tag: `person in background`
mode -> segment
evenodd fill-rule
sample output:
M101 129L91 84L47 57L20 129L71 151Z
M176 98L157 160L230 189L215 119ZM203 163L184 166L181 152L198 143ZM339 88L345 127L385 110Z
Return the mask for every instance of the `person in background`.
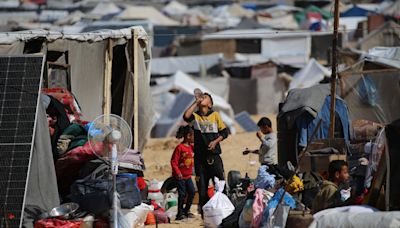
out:
M260 130L256 134L257 138L261 141L260 149L251 151L246 149L243 153L245 155L249 153L254 153L259 155L259 161L261 165L267 165L269 170L274 169L278 162L277 147L277 137L275 132L273 131L271 121L268 117L262 117L257 124Z
M343 189L348 184L349 176L348 165L346 161L340 160L335 160L330 162L328 170L329 178L323 182L320 190L317 194L313 202L312 207L312 212L315 213L325 209L334 207L343 206L350 197L350 189Z
M178 185L178 212L175 220L181 220L185 217L194 217L190 212L190 208L194 198L195 190L194 185L191 178L193 170L194 163L193 159L194 155L193 151L194 133L192 128L188 125L186 126L182 126L177 130L176 138L184 140L175 148L171 158L172 175L176 178ZM186 196L187 198L186 204L184 208L184 203Z
M199 208L201 215L203 205L205 205L209 199L207 192L208 188L208 182L216 177L220 180L224 180L224 169L222 160L220 156L221 152L220 142L228 137L228 131L218 112L212 110L213 102L211 95L207 93L200 93L195 96L196 100L185 112L183 118L187 122L194 126L194 158L196 178L197 185L199 192Z

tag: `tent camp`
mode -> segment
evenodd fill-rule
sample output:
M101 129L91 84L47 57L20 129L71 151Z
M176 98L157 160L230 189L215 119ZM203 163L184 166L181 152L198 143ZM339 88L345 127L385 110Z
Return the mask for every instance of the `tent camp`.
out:
M122 11L118 6L111 2L100 2L90 11L84 16L84 17L92 19L100 19L103 17L111 15L115 15L121 12Z
M198 88L204 92L207 92L211 94L213 98L214 106L215 111L219 111L223 120L229 127L233 129L233 121L234 113L232 107L221 97L210 91L210 90L194 80L188 75L183 72L179 71L172 76L165 80L158 80L161 81L158 85L152 87L153 103L155 104L156 110L162 118L158 120L152 132L152 137L162 137L173 136L182 119L182 116L186 108L192 103L194 98L192 94L195 88Z
M12 33L0 34L0 54L15 54L44 53L47 57L47 63L64 67L70 80L69 84L70 90L76 97L81 107L84 119L91 120L104 113L114 113L122 116L132 127L135 139L134 146L142 150L152 125L153 114L149 84L150 78L147 62L149 57L147 35L141 27L132 27L127 29L117 30L106 30L95 32L69 35L57 32L38 30ZM66 79L61 77L61 81ZM136 61L133 60L136 55Z

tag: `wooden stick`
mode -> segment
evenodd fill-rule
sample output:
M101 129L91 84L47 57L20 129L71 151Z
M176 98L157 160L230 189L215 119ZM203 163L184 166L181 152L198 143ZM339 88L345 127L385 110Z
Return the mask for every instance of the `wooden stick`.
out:
M133 148L138 150L139 148L139 143L138 126L139 126L138 122L139 118L138 116L139 108L138 100L139 93L138 88L139 90L138 81L139 74L138 69L138 47L139 49L138 40L138 34L136 28L134 31L133 41L134 43L133 47L134 69L134 120L134 143Z
M111 90L112 70L113 50L113 42L110 38L108 41L108 45L106 49L105 56L104 80L104 91L103 96L104 94L103 107L103 115L107 115L111 114Z
M331 86L331 93L330 114L330 123L329 134L329 138L333 139L334 137L335 123L335 118L336 88L337 66L337 47L338 35L339 13L339 0L335 0L334 15L334 27L332 43L332 65Z

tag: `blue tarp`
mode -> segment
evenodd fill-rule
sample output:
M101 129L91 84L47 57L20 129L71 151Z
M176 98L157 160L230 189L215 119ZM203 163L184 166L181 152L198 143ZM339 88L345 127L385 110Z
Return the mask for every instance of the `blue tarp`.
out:
M322 120L321 125L315 135L313 139L328 139L330 120L330 96L327 96L323 105L321 109L315 118L307 112L305 112L300 116L296 119L296 124L299 130L299 146L305 147L307 144L309 138L316 127L321 119ZM336 98L336 107L335 111L339 118L341 122L343 129L343 133L345 141L349 143L350 137L350 123L348 110L347 106L343 100L339 98Z
M361 8L355 5L353 7L340 14L341 17L350 17L367 16L370 12L371 14L371 11Z

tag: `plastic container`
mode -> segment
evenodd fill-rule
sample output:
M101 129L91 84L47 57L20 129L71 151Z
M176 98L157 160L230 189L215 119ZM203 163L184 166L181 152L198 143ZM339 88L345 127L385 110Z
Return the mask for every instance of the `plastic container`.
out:
M150 200L154 200L159 206L163 207L164 205L164 197L160 190L158 181L156 180L152 180L150 183L150 185L148 191L148 199Z
M178 200L178 199L175 193L170 192L165 195L165 199L164 203L165 207L165 210L167 210L172 207L177 206Z

